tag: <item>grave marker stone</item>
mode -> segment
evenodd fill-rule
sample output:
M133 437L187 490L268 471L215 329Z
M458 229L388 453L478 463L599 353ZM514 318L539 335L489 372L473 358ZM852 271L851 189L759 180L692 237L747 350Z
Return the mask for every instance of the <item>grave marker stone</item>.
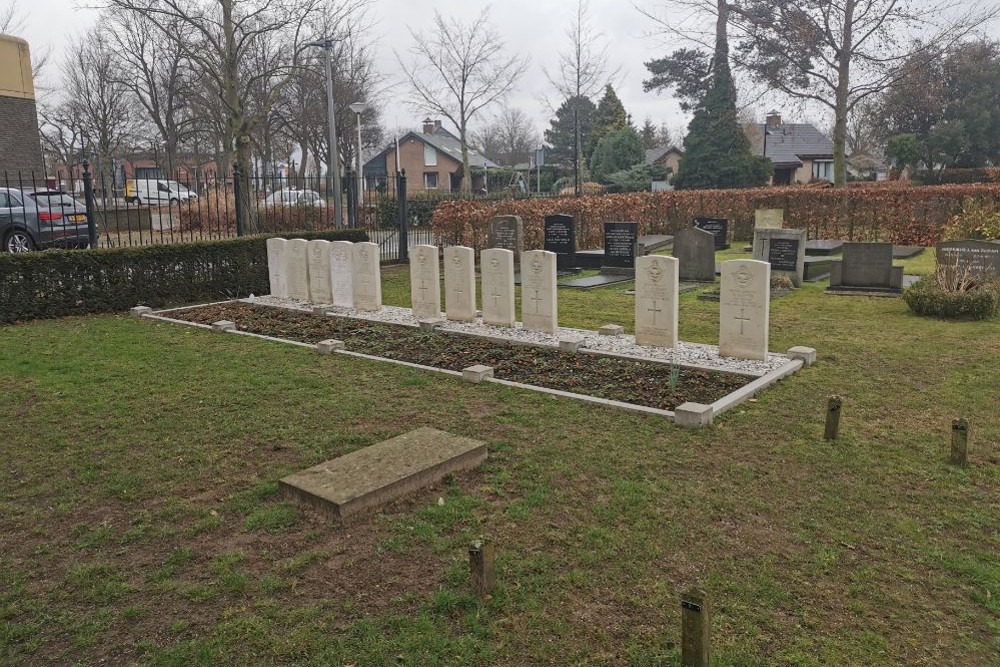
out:
M604 227L604 254L602 264L602 273L633 273L635 265L636 245L638 238L638 224L633 222L605 222Z
M363 242L352 245L352 286L354 309L361 311L378 311L382 308L381 291L380 260L379 246L375 243Z
M286 248L287 270L287 297L308 302L310 297L309 290L308 255L308 241L304 239L292 239L287 242Z
M784 209L755 209L755 229L781 229L783 226L783 221Z
M267 249L268 269L270 293L272 296L284 298L288 296L287 291L287 261L286 254L287 240L282 238L269 238L266 243Z
M967 273L969 278L981 282L1000 275L1000 243L977 240L960 240L939 243L935 246L937 265L944 268L956 278L963 278Z
M751 359L767 360L768 351L770 284L770 265L766 262L751 260L730 260L722 263L722 274L720 292L720 328L719 351L721 356Z
M329 304L333 301L330 256L330 242L325 240L309 240L308 255L310 291L310 300L314 303Z
M715 254L714 237L710 232L693 227L682 230L676 234L672 252L679 262L679 280L687 282L715 282Z
M893 267L892 243L843 243L842 260L832 260L830 286L829 291L838 292L882 292L897 293L901 292L903 273L902 267Z
M475 256L473 248L461 246L455 246L444 249L445 299L446 318L450 320L470 322L475 320L476 313Z
M411 301L413 318L418 319L440 318L441 314L440 279L439 252L437 247L432 245L417 245L410 250Z
M334 306L342 308L354 308L353 285L353 243L348 241L335 241L330 243L330 263L331 285L333 298L332 302Z
M556 257L554 253L542 250L522 252L521 268L522 290L522 321L525 329L555 334L558 328Z
M544 217L544 250L556 253L558 268L572 268L576 261L576 245L575 224L573 216L562 214Z
M656 255L636 259L635 305L635 344L669 348L675 347L678 335L678 308L679 262L676 258Z
M787 275L796 287L800 287L804 277L805 257L807 234L806 230L782 229L754 229L753 258L759 261L765 261L771 264L771 273Z
M520 216L508 215L494 217L490 220L489 243L490 247L510 250L514 253L515 261L518 261L523 250L523 224Z
M715 245L715 250L724 250L729 248L728 237L728 219L714 218L700 218L695 218L694 225L696 227L712 233L714 237Z
M506 249L495 248L481 251L482 304L483 322L490 325L508 327L513 327L515 319L514 279L514 253Z

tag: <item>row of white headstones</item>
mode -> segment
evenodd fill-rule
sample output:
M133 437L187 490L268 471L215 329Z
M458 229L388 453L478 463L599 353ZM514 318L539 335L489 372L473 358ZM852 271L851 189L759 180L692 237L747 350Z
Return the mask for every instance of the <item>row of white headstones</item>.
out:
M372 243L273 238L266 241L271 295L363 311L381 310L380 248ZM747 359L767 359L768 349L770 285L770 263L752 260L732 260L721 264L719 355ZM670 348L678 344L679 262L671 256L651 255L635 259L635 337L637 345ZM556 254L547 251L534 250L521 253L522 325L527 330L558 334L558 311ZM513 327L515 323L514 252L496 248L481 252L482 322L490 326ZM444 317L452 321L475 322L477 315L475 252L471 247L455 246L443 249L445 296ZM442 317L440 285L441 251L434 245L413 246L410 263L412 315L417 319L433 319Z

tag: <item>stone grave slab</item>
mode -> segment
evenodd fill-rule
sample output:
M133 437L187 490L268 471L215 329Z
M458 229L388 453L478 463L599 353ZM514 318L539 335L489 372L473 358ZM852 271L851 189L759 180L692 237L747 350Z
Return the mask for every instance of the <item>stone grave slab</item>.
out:
M923 246L900 246L894 245L892 254L894 259L906 259L914 257L925 251Z
M444 249L445 311L446 318L454 321L471 322L476 319L475 251L471 248L463 246L453 246Z
M981 282L1000 275L1000 243L978 240L958 240L938 243L935 248L936 260L938 265L953 275L955 279L964 278L966 274L972 279Z
M695 227L712 233L715 241L715 250L725 250L731 248L728 239L728 219L716 218L699 217L694 220Z
M574 217L564 214L546 216L543 221L544 233L543 249L557 254L557 268L565 270L576 266L576 231Z
M310 240L308 250L310 299L313 303L328 304L332 303L333 299L331 278L330 249L330 242L325 240Z
M806 230L784 229L754 229L753 258L759 261L765 261L771 264L771 275L787 275L796 287L800 287L804 277L805 247L807 235Z
M353 244L352 251L352 284L354 308L360 311L378 311L382 308L381 293L380 254L378 244L367 242Z
M287 261L286 254L287 240L283 238L269 238L266 243L270 295L283 298L287 297Z
M429 428L423 427L290 475L279 481L279 489L283 495L330 513L341 520L366 511L376 510L401 497L435 483L450 473L475 468L487 459L487 447L484 442Z
M671 246L674 238L672 235L667 235L660 234L656 235L646 235L638 237L636 255L643 256L651 254Z
M441 317L440 276L439 254L438 247L431 245L418 245L410 249L411 304L413 316L418 319L433 319Z
M832 260L828 257L811 257L807 256L804 261L803 266L803 280L807 282L814 282L830 277L831 269Z
M489 235L488 239L490 248L500 248L509 250L514 253L515 261L519 261L521 252L523 252L523 225L522 220L519 216L509 215L503 215L492 218L489 223Z
M604 249L592 249L590 250L578 250L575 256L576 264L583 269L598 269L602 267L604 256Z
M806 241L806 254L814 256L826 256L838 254L842 251L844 241L833 239L815 239Z
M633 276L623 275L615 275L599 274L597 275L558 283L558 287L562 287L574 289L589 289L630 282L634 279Z
M525 329L555 334L558 328L558 311L556 265L556 257L554 253L541 250L523 252L521 263L522 289L522 322Z
M715 238L710 232L694 227L682 230L675 236L672 253L679 261L679 280L687 282L715 282Z
M779 208L777 209L755 209L755 229L779 229L783 228L784 222L784 210Z
M495 248L481 251L482 315L484 324L507 327L514 327L515 318L514 275L514 253L510 250Z
M622 273L630 275L634 274L636 247L638 240L638 224L633 222L605 222L604 227L604 253L601 266L602 273Z
M330 245L330 262L331 286L333 297L332 305L342 308L354 308L353 285L353 243L348 241L332 241Z
M308 301L310 297L309 290L308 255L308 241L304 239L290 239L286 245L287 273L287 296L292 299Z
M770 263L753 260L732 260L722 263L722 277L720 289L720 323L719 352L721 356L765 360L768 354L770 287Z
M850 293L866 293L878 292L899 294L902 289L903 268L892 265L892 243L844 243L842 260L832 260L829 292Z
M635 339L637 345L671 348L676 347L678 336L678 269L679 262L676 258L657 255L653 255L636 259L635 312Z

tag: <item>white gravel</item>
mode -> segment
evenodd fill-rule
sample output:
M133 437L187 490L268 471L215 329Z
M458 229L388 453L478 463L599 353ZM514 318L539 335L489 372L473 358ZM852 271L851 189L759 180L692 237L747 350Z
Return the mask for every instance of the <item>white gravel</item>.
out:
M636 345L633 335L603 336L594 331L561 327L556 335L524 329L519 321L513 328L485 325L479 317L474 323L444 321L440 329L481 336L501 338L520 342L557 347L561 338L584 338L584 349L593 351L656 361L671 362L684 366L694 366L761 377L790 361L786 355L771 353L767 361L739 359L719 356L718 346L681 342L674 348L662 348ZM329 306L329 312L341 316L378 322L415 326L419 323L408 308L385 306L378 312L366 312ZM311 311L316 304L310 302L270 296L245 298L245 302Z

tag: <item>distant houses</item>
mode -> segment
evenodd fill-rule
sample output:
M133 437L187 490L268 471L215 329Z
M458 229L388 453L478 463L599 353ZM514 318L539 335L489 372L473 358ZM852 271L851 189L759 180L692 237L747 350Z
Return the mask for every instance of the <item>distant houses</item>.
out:
M834 151L832 141L811 123L783 123L779 112L773 111L766 116L765 123L751 126L748 131L752 152L758 156L763 155L770 159L774 167L772 184L777 186L809 183L820 180L833 181L833 165Z

